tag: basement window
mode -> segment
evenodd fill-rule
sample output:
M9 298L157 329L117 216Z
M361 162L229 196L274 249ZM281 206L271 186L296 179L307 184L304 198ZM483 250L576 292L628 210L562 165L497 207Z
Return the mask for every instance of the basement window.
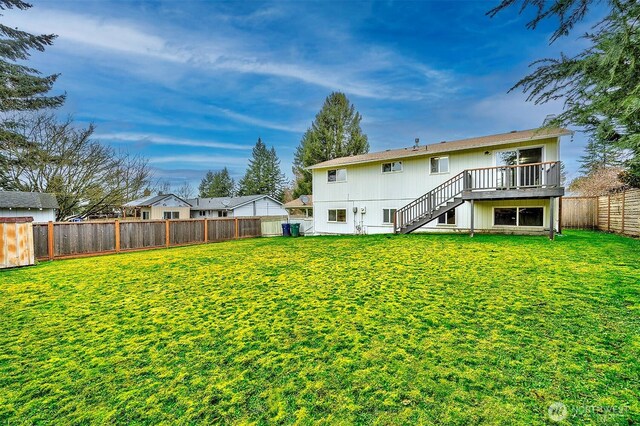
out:
M542 227L544 219L544 207L509 207L507 208L494 208L494 226L509 226L532 227Z
M383 209L383 223L386 224L393 224L394 219L396 211L396 209Z
M345 223L346 223L346 209L329 209L328 212L328 222Z
M347 179L347 174L346 169L334 169L332 170L328 170L327 175L327 181L330 182L345 182Z
M455 209L453 209L439 216L437 221L438 225L455 225L456 223L456 218Z
M403 166L401 161L397 161L395 162L383 163L382 166L382 172L385 173L400 172L403 170Z

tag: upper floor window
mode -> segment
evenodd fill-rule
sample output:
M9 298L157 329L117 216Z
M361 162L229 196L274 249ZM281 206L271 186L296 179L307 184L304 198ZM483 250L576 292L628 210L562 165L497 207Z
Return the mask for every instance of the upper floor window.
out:
M330 182L345 182L347 179L347 173L346 169L334 169L332 170L328 170L327 175L327 181Z
M449 157L432 157L430 160L430 169L432 174L443 173L449 173Z
M403 166L401 161L397 161L395 162L383 163L382 166L382 172L384 173L399 172L403 170Z

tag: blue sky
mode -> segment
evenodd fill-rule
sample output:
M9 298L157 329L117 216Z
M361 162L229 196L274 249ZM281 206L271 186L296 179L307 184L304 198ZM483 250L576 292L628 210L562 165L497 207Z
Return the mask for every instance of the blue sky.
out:
M45 73L61 73L55 91L66 91L68 99L60 114L72 114L79 123L95 122L97 139L148 158L157 179L167 179L177 186L186 179L196 185L205 172L228 166L235 178L242 176L253 145L258 137L277 150L285 173L290 178L293 152L330 91L344 91L363 116L362 125L373 151L412 145L414 138L429 143L537 127L547 114L560 112L562 104L535 105L525 102L524 94L506 92L526 72L531 61L563 51L571 54L583 47L577 36L597 20L592 15L572 35L549 47L548 40L556 22L547 22L535 31L525 29L526 18L512 8L491 19L484 15L497 1L319 2L97 1L32 1L34 7L26 12L7 11L4 21L29 31L59 34L54 46L33 56L32 64ZM585 143L584 137L565 138L562 152L570 177L576 175L578 158Z

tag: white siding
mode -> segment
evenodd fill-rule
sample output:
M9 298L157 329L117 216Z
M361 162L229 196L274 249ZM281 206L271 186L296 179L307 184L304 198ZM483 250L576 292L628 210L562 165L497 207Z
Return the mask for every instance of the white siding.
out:
M56 216L54 209L45 209L41 210L37 209L0 209L0 217L33 217L33 222L41 222L56 221Z
M282 204L275 202L266 196L265 198L259 199L245 205L235 208L233 213L235 217L269 216L287 216L288 212L282 207Z
M313 169L313 188L314 226L316 233L342 234L347 233L389 233L394 231L392 225L383 223L383 209L398 209L466 169L496 166L496 156L498 152L510 147L543 147L543 161L559 161L559 144L557 138L541 140L503 146L497 149L493 148L433 154L438 157L449 156L449 172L440 174L430 174L430 156L402 159L404 169L400 172L382 173L382 161L378 162L341 167L347 169L347 180L343 182L327 182L327 169ZM469 228L470 206L468 202L456 209L457 222L455 226L443 226L434 221L424 227L423 230L460 230ZM476 218L475 225L477 229L493 230L493 210L488 205L498 205L503 202L488 202L476 203ZM328 209L345 208L347 212L347 223L328 223ZM545 216L548 216L548 200L515 200L507 203L513 205L546 205ZM548 227L548 218L544 227ZM556 205L556 219L558 214Z

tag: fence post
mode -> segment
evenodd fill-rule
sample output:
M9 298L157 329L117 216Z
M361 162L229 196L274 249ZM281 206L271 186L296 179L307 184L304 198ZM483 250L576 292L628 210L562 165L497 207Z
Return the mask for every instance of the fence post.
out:
M609 233L611 229L610 225L611 221L611 195L608 195L608 203L607 222L607 230Z
M621 221L621 233L624 234L625 228L625 195L626 191L624 191L622 192L621 211L621 216L622 214Z
M54 226L52 221L48 221L48 240L47 238L48 245L48 259L53 261L54 257Z
M170 247L170 223L168 219L166 220L165 221L165 244L167 248Z
M115 220L115 224L114 222L115 228L115 249L116 253L119 253L120 251L120 225L119 220Z
M205 216L204 223L204 242L207 243L208 241L208 220Z
M235 238L238 239L239 237L239 222L237 216L235 219L234 217L235 225Z

